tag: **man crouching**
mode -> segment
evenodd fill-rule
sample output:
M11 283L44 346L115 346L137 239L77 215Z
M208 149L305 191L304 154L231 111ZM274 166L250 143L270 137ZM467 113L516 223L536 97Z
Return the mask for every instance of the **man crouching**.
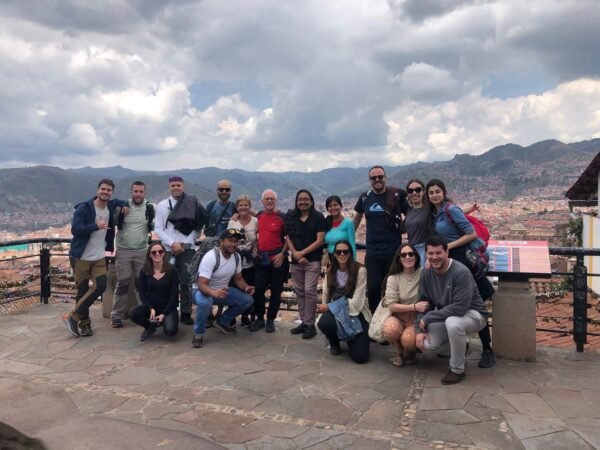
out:
M240 255L236 252L239 241L243 236L237 229L227 229L220 237L219 246L207 253L202 259L199 266L197 284L193 288L193 296L196 306L196 318L194 326L194 336L192 342L192 347L197 348L203 347L205 343L204 337L207 320L214 304L228 307L222 315L214 322L215 326L225 334L236 334L236 328L229 326L230 322L250 307L253 303L252 295L256 289L246 283L241 274L242 269ZM230 285L231 280L237 288Z
M429 267L423 270L420 280L420 296L430 302L429 312L417 315L416 324L416 345L423 352L438 352L446 350L449 343L450 357L449 371L441 380L442 384L456 384L465 377L465 363L466 335L480 331L485 326L488 314L470 270L458 261L448 258L448 246L440 237L432 237L426 241L426 254Z

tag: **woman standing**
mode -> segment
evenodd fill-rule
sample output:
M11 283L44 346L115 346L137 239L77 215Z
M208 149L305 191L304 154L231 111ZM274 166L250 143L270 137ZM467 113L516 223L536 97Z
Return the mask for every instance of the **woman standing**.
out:
M465 213L448 198L445 184L440 179L432 179L427 184L426 189L431 211L433 215L435 232L447 243L450 257L461 262L472 270L472 265L467 258L467 250L474 246L480 246L476 232L470 221L466 218ZM496 361L491 346L491 337L488 323L478 334L482 343L483 351L478 366L484 368L492 367ZM475 278L479 293L484 301L489 300L495 291L491 283L484 274L479 274Z
M160 242L154 241L147 249L144 265L139 276L139 292L141 303L130 310L129 316L131 321L145 328L140 339L145 341L151 338L158 326L162 326L166 336L174 336L178 331L178 316L177 309L179 289L179 279L177 271L174 266L168 265L165 248Z
M329 214L326 218L327 228L327 232L325 235L325 242L327 246L327 251L331 258L336 242L343 240L347 241L351 244L353 258L356 259L356 254L355 231L352 221L348 218L343 216L342 211L343 206L340 197L334 195L327 197L325 204L327 210Z
M257 236L258 222L257 218L251 215L251 200L248 195L242 194L236 200L236 207L238 214L231 218L227 228L239 230L244 236L240 241L237 250L242 258L242 276L248 285L254 286L255 282L255 274L254 259L257 254ZM249 326L253 319L249 317L249 311L241 315L241 322L242 326Z
M366 268L352 258L352 248L350 242L343 240L335 244L332 261L326 275L323 286L323 303L317 306L317 312L322 313L318 325L320 329L326 336L330 345L330 353L337 356L341 353L338 324L338 319L330 309L331 303L343 297L347 299L348 306L347 312L350 317L358 318L360 325L361 331L347 341L350 358L357 363L364 363L368 360L370 342L368 334L369 323L372 317L366 297Z
M410 244L405 244L398 249L389 271L385 283L385 296L383 300L388 308L391 314L383 325L383 336L396 349L396 354L392 359L392 364L398 367L416 362L416 334L414 324L417 312L426 312L429 305L427 301L419 301L419 284L421 273L421 265L420 256L415 246Z
M420 179L413 179L408 182L406 186L408 201L410 207L406 214L404 223L408 236L409 243L413 245L419 254L422 268L426 262L425 253L425 242L427 238L431 233L431 214L430 210L426 204L425 195L425 185Z

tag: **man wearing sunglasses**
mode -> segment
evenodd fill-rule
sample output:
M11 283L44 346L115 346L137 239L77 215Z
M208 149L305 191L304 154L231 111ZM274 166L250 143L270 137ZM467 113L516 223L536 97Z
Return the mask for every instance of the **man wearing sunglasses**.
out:
M210 201L207 205L208 222L204 232L206 237L218 238L227 228L229 221L233 215L237 212L235 203L230 201L232 190L231 183L227 180L222 180L217 183L216 191L218 199Z
M370 310L374 312L381 299L381 284L388 271L397 250L400 245L403 230L402 223L403 217L408 210L407 196L405 191L391 186L386 186L387 178L384 168L380 166L373 166L368 173L371 189L360 196L354 208L355 212L353 219L354 226L357 230L364 216L366 220L366 249L365 266L367 270L367 290Z

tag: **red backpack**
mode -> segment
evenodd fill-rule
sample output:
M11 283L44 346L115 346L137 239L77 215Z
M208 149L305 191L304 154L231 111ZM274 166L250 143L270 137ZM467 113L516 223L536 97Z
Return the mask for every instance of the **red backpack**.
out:
M477 235L484 243L486 249L490 238L490 233L488 229L482 221L475 217L469 214L465 214L465 216L473 226L475 231ZM445 208L445 213L449 221L456 227L456 225L451 215L448 210L451 203L447 201Z

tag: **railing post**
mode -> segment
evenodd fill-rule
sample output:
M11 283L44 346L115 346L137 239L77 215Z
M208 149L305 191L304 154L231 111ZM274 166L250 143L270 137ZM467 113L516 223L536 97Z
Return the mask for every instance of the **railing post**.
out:
M584 263L584 251L576 251L576 265L574 269L573 290L574 301L573 302L573 337L576 344L576 352L584 352L584 346L587 342L587 269Z
M48 304L51 295L50 272L50 250L46 247L47 243L43 243L40 252L40 282L41 286L40 301L41 303Z

